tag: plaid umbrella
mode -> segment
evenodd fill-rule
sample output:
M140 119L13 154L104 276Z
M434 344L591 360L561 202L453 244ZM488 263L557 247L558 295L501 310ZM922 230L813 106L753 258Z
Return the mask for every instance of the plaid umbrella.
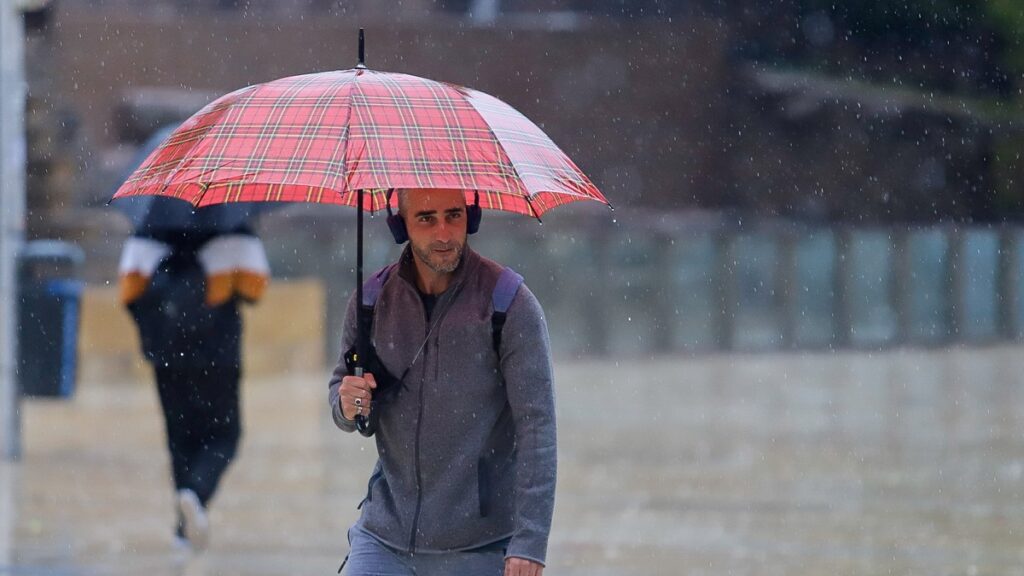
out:
M384 207L386 190L396 188L451 188L480 193L480 206L538 217L552 207L577 200L607 201L580 169L534 124L510 106L493 97L471 89L408 75L357 68L290 77L240 89L209 104L173 132L122 185L113 198L138 195L160 195L184 199L198 207L229 202L275 201L344 204L375 211ZM358 190L369 193L360 203Z
M311 202L349 205L363 208L357 211L357 300L362 302L362 213L385 208L391 189L441 188L466 190L467 202L479 195L479 206L538 217L553 207L577 200L593 200L609 204L597 188L539 128L512 107L487 94L463 87L404 74L373 71L364 66L363 33L360 29L359 64L353 69L295 76L243 88L215 100L179 126L122 185L113 198L156 194L186 200L197 207L234 202ZM358 341L359 358L367 358L368 338L361 333ZM357 324L362 326L363 306L357 306Z

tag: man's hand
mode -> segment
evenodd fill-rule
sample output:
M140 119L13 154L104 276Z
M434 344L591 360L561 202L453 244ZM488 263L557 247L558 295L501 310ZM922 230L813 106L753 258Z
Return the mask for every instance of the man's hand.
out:
M343 416L349 420L355 420L357 415L368 416L370 412L370 402L373 390L377 385L372 373L365 373L363 377L345 376L339 389L339 399Z
M505 559L505 567L504 576L541 576L544 568L542 564L525 559L516 557L510 557Z

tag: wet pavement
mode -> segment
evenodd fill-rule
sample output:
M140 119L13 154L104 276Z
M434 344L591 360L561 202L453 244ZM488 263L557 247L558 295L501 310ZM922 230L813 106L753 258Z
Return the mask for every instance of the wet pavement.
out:
M556 365L560 460L556 515L546 574L572 576L714 574L788 575L859 574L987 575L1024 573L1024 346L974 349L798 355L732 355L609 362L560 361ZM335 431L324 403L326 372L247 381L244 400L244 439L239 459L226 477L211 512L213 531L210 551L195 557L171 547L171 491L155 391L148 382L82 382L73 401L27 401L24 407L25 454L21 464L0 466L0 575L227 575L334 574L346 551L345 530L353 520L374 458L370 441Z

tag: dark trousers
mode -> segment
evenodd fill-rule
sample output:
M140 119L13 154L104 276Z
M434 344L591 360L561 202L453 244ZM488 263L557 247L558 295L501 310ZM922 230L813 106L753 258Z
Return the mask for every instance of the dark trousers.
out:
M235 456L241 435L239 396L240 371L237 367L227 368L176 368L156 368L157 387L165 419L167 440L175 489L192 489L205 507L213 496L222 476Z

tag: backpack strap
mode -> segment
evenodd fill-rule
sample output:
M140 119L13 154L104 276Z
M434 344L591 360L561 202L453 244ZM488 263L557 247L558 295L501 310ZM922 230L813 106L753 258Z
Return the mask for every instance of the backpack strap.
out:
M373 307L382 290L383 286L398 263L392 263L371 275L363 284L363 292L362 305L365 307Z
M523 277L510 268L505 267L500 274L492 295L492 304L493 310L491 318L492 328L492 341L495 352L499 354L503 327L506 320L508 310L523 281ZM361 304L364 308L364 326L359 327L368 338L373 321L373 309L385 283L398 263L394 263L383 268L372 275L363 283L363 299Z
M383 286L393 271L397 267L397 263L392 263L371 275L363 284L363 292L361 305L363 309L362 318L362 324L357 329L361 338L365 338L364 342L369 342L373 324L373 317L375 304L383 288Z
M520 286L523 282L523 277L510 268L505 267L499 277L492 296L493 311L492 316L492 336L494 351L500 355L500 350L502 330L506 320L507 312Z

